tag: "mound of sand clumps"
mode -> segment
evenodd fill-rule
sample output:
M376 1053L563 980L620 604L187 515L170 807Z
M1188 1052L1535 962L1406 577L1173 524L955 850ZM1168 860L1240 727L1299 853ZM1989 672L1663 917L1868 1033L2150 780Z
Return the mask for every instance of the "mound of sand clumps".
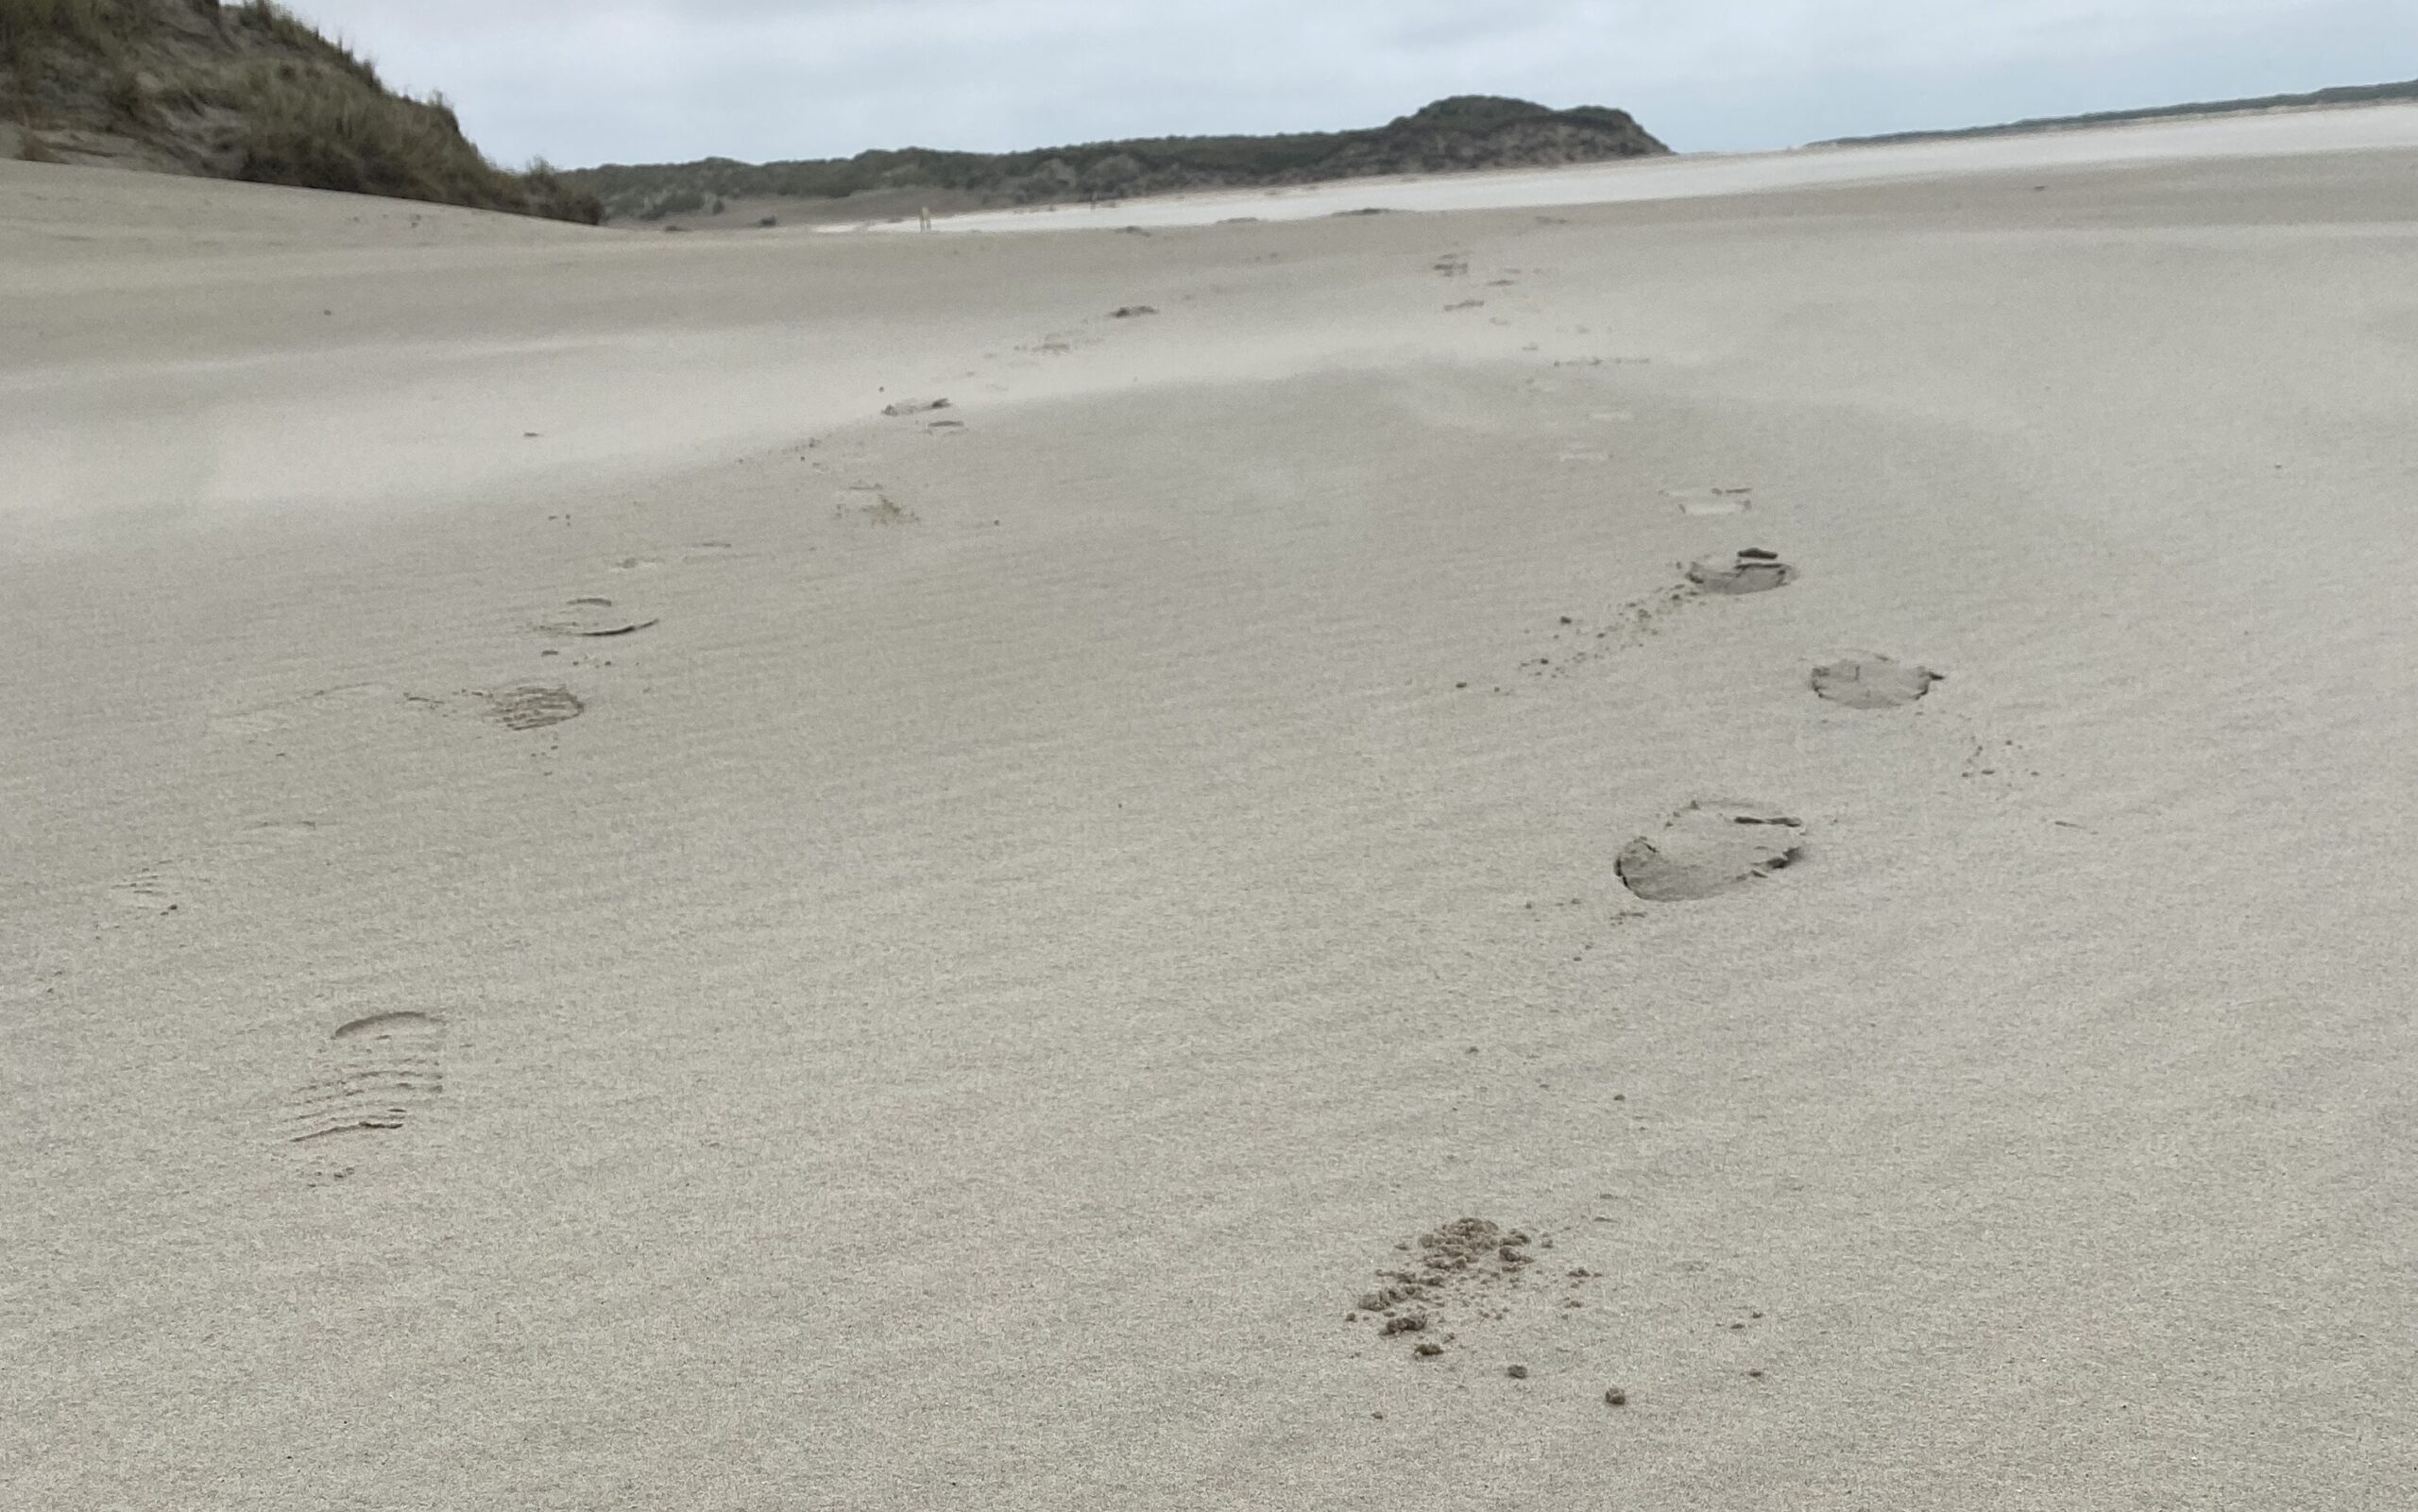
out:
M1493 1316L1499 1312L1490 1292L1515 1284L1534 1262L1532 1235L1482 1218L1462 1217L1396 1247L1411 1255L1405 1263L1378 1272L1379 1286L1360 1295L1351 1317L1378 1319L1381 1336L1411 1335L1413 1355L1425 1359L1439 1354L1457 1337L1447 1326L1455 1317Z

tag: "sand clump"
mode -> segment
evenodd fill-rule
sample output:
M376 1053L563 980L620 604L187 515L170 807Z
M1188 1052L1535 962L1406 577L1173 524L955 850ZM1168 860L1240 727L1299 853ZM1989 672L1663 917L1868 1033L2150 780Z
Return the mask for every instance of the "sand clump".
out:
M1634 838L1621 851L1615 863L1619 878L1633 894L1649 901L1684 901L1710 898L1784 868L1801 857L1802 822L1764 804L1750 801L1714 799L1694 801L1673 815L1658 835Z
M1408 1263L1377 1272L1379 1284L1358 1297L1351 1319L1378 1319L1380 1337L1413 1335L1413 1356L1432 1359L1457 1339L1452 1325L1502 1316L1500 1290L1517 1285L1536 1259L1530 1251L1539 1242L1524 1231L1506 1229L1488 1219L1463 1216L1397 1247L1411 1255Z

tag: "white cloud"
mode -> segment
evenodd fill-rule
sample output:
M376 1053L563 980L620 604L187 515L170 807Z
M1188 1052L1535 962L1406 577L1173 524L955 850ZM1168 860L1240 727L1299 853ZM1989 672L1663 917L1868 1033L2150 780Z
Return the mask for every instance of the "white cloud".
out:
M400 87L446 92L481 144L507 161L541 153L565 162L843 155L868 146L919 144L995 149L1125 135L1319 128L1376 123L1450 93L1510 93L1556 104L1622 105L1679 147L1736 149L1863 131L2370 81L2418 58L2418 6L2394 0L1532 0L1515 8L1491 0L298 0L302 14L362 47Z

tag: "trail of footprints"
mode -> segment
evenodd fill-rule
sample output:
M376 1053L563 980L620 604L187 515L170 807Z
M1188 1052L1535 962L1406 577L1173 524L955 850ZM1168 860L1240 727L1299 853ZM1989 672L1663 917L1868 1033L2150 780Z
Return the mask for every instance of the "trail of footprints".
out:
M345 684L213 716L211 733L223 739L274 742L332 721L432 714L474 717L514 732L535 731L565 722L585 713L587 701L563 682L526 680L445 693L420 692L379 682ZM528 625L530 631L547 639L570 643L605 641L632 636L657 626L660 618L604 595L584 595L570 599ZM612 563L615 571L637 571L661 565L656 559L630 556ZM126 889L139 898L156 890L138 876ZM562 653L551 646L539 654L550 658ZM708 547L727 552L726 542L707 543Z
M1672 813L1658 833L1632 838L1616 856L1614 872L1628 892L1647 903L1708 899L1782 870L1804 856L1803 822L1758 800L1698 798ZM1768 548L1750 546L1695 558L1681 569L1683 583L1624 607L1624 620L1593 634L1596 644L1562 657L1564 670L1604 653L1606 642L1633 645L1650 632L1659 615L1706 597L1741 598L1775 591L1796 580L1796 569ZM1942 674L1878 653L1857 651L1814 666L1807 680L1811 691L1824 700L1864 711L1899 707L1923 698ZM1686 491L1676 496L1685 513L1713 516L1742 514L1751 507L1750 490L1726 487ZM1624 623L1631 634L1615 642L1612 631ZM1551 667L1549 658L1539 658L1534 667Z
M281 1104L278 1126L280 1139L304 1158L304 1171L315 1184L340 1181L355 1174L362 1157L425 1117L445 1089L446 1024L438 1013L405 1010L378 1012L338 1025L318 1050L316 1072ZM378 683L349 684L244 710L213 722L217 733L247 739L276 739L327 719L401 710L471 715L513 732L537 731L582 715L587 702L564 684L530 681L440 696L414 693ZM660 620L604 595L583 595L570 600L527 626L540 637L564 642L610 642L652 629ZM154 912L176 911L196 872L182 864L163 861L145 867L118 884L117 892L130 905ZM309 835L315 825L297 822L251 825L246 843L287 843ZM637 571L661 565L655 558L626 557L615 564L617 570ZM727 552L727 543L711 542L693 551Z
M391 722L400 730L425 715L474 719L518 735L546 730L583 717L590 699L565 681L532 678L444 692L425 692L373 679L339 684L210 714L207 730L214 740L281 748L324 727L355 726L367 720ZM638 635L660 624L660 618L613 595L596 593L574 596L525 624L528 631L555 643L538 653L549 658ZM205 869L186 859L162 859L147 863L111 884L111 896L128 910L159 914L179 912ZM836 515L877 526L912 524L920 518L874 484L858 484L843 492ZM935 434L956 434L964 429L950 399L940 397L892 399L881 412L888 418L912 417ZM684 563L725 559L734 548L726 540L704 540L680 547L673 560ZM628 554L605 564L616 573L648 573L668 566L664 556ZM1060 354L1100 340L1097 335L1052 332L1035 349ZM1130 323L1158 314L1156 307L1133 302L1109 311L1104 318ZM570 515L546 517L569 524Z
M529 679L444 693L420 692L380 681L347 683L212 714L207 727L213 739L277 749L308 738L316 728L391 721L398 730L428 715L474 719L515 734L545 730L581 717L588 707L587 699L563 681ZM130 911L159 915L179 913L213 876L215 866L310 839L318 826L311 821L265 821L216 838L207 859L189 856L153 860L118 878L109 890L116 902ZM657 626L660 618L614 597L594 594L573 597L524 625L527 631L551 643L537 654L559 657L565 647L605 647ZM683 561L722 559L732 550L728 541L705 541L683 549ZM658 557L624 556L608 564L616 572L640 572L664 565Z
M1507 1320L1517 1299L1542 1301L1527 1278L1556 1274L1534 1250L1553 1243L1477 1218L1463 1218L1395 1246L1405 1258L1377 1271L1378 1286L1361 1292L1344 1318L1349 1325L1373 1325L1380 1341L1403 1340L1413 1363L1446 1362L1453 1350L1470 1348L1487 1326ZM1685 903L1716 897L1779 873L1805 858L1803 821L1760 800L1699 797L1670 814L1659 830L1632 838L1614 857L1613 871L1626 892L1646 905ZM1693 560L1680 569L1683 582L1625 606L1613 625L1594 629L1560 616L1563 639L1576 644L1558 658L1562 669L1651 636L1660 616L1709 598L1742 598L1772 592L1796 581L1796 569L1767 548L1746 547ZM1882 654L1855 650L1813 666L1806 686L1814 696L1848 708L1869 711L1903 707L1925 697L1943 674ZM1740 517L1752 509L1751 490L1741 487L1714 487L1670 494L1691 518ZM2021 756L2013 741L1976 742L1967 756L1965 776L1994 775ZM1582 1266L1565 1270L1559 1309L1583 1308L1582 1290L1600 1277ZM1626 1409L1632 1400L1626 1384L1590 1381L1585 1387L1609 1408ZM1751 1334L1766 1317L1760 1309L1743 1308L1719 1326L1729 1336ZM1498 1357L1497 1370L1518 1390L1535 1373L1524 1360ZM1768 1372L1749 1355L1739 1362L1747 1382L1765 1383ZM1554 659L1540 657L1527 667L1554 668ZM1624 908L1614 922L1643 915Z

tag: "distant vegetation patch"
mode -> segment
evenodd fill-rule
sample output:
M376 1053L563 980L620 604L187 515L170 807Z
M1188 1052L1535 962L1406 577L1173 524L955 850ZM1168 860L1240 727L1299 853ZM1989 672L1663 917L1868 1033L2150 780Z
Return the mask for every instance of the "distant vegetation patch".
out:
M1268 186L1380 175L1567 163L1663 154L1669 150L1624 111L1593 106L1557 110L1523 100L1463 95L1440 101L1379 128L1271 135L1136 139L998 154L912 148L869 151L851 158L746 163L721 157L676 164L606 165L565 172L566 182L602 196L612 215L654 219L694 212L718 199L785 197L830 200L880 193L925 191L974 196L983 203L1026 204L1108 199L1197 189Z
M2335 87L2307 93L2103 111L2058 117L2031 118L2009 123L1966 127L1927 129L1829 140L1814 145L1854 145L2016 134L2176 118L2300 108L2372 105L2418 100L2418 80L2370 85Z

